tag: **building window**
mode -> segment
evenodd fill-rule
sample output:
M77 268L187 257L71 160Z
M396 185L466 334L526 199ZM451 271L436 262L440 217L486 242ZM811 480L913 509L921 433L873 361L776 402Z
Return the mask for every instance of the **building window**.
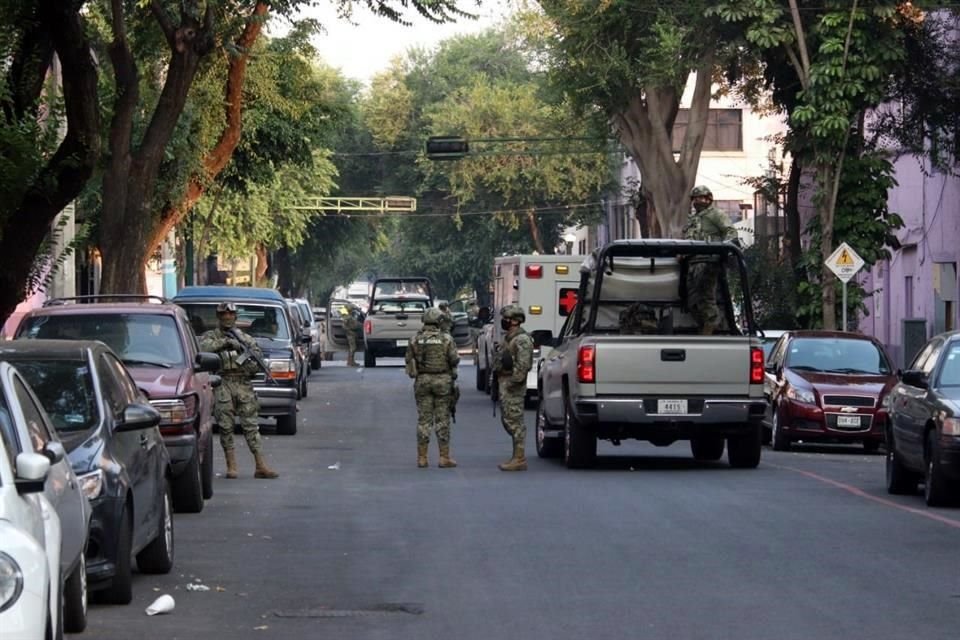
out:
M710 109L707 116L707 124L704 140L703 151L743 151L742 121L742 109ZM672 138L674 152L678 152L683 141L689 121L690 113L688 109L680 109L675 120Z

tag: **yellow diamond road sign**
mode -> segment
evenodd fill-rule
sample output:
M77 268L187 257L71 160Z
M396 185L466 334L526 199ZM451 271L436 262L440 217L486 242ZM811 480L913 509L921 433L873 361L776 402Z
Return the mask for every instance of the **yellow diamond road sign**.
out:
M846 243L842 243L825 262L829 269L843 282L847 282L853 278L856 274L864 265L863 259Z

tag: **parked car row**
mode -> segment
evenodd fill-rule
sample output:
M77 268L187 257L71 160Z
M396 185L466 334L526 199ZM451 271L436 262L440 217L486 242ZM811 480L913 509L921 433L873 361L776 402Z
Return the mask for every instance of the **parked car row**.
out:
M199 512L213 495L213 390L218 384L219 355L199 351L198 335L217 326L216 305L225 300L238 305L238 326L254 337L263 349L266 369L254 379L264 417L276 417L278 434L296 434L297 400L306 393L306 377L322 357L319 328L308 301L285 299L275 290L232 287L187 287L172 301L149 296L85 296L52 300L23 316L13 340L4 342L0 358L0 436L0 531L5 543L0 552L0 627L21 637L56 638L85 628L88 591L104 603L129 604L133 595L133 561L141 573L168 573L174 565L174 512Z
M768 441L775 450L786 450L796 441L811 442L859 443L870 453L885 445L886 488L890 494L913 494L922 483L925 501L930 507L960 504L960 331L936 335L921 349L905 371L895 371L879 340L855 333L812 331L784 331L772 346L766 362L765 393L769 402L766 425Z

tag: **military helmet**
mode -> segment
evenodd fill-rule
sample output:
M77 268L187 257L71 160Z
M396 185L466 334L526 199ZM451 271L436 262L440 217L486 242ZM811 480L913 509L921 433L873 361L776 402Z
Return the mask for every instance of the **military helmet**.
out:
M509 304L501 308L500 313L502 318L510 320L518 320L522 323L525 322L525 314L521 306L517 304Z
M426 325L439 325L443 316L442 312L436 308L431 308L424 311L422 322Z
M699 185L694 187L690 193L691 198L703 196L713 198L713 195L711 191L707 186L703 185Z
M216 312L217 314L226 313L237 313L237 309L235 303L231 302L222 302L217 305Z

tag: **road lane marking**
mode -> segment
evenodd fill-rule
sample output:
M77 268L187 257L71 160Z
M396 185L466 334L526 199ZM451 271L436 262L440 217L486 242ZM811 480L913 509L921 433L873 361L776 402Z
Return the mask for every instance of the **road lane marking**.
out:
M876 496L868 493L858 487L834 480L809 471L792 467L766 462L769 466L794 472L845 491L859 497L867 499L886 506L891 507L933 520L960 530L960 521L928 510L904 505L889 499Z

